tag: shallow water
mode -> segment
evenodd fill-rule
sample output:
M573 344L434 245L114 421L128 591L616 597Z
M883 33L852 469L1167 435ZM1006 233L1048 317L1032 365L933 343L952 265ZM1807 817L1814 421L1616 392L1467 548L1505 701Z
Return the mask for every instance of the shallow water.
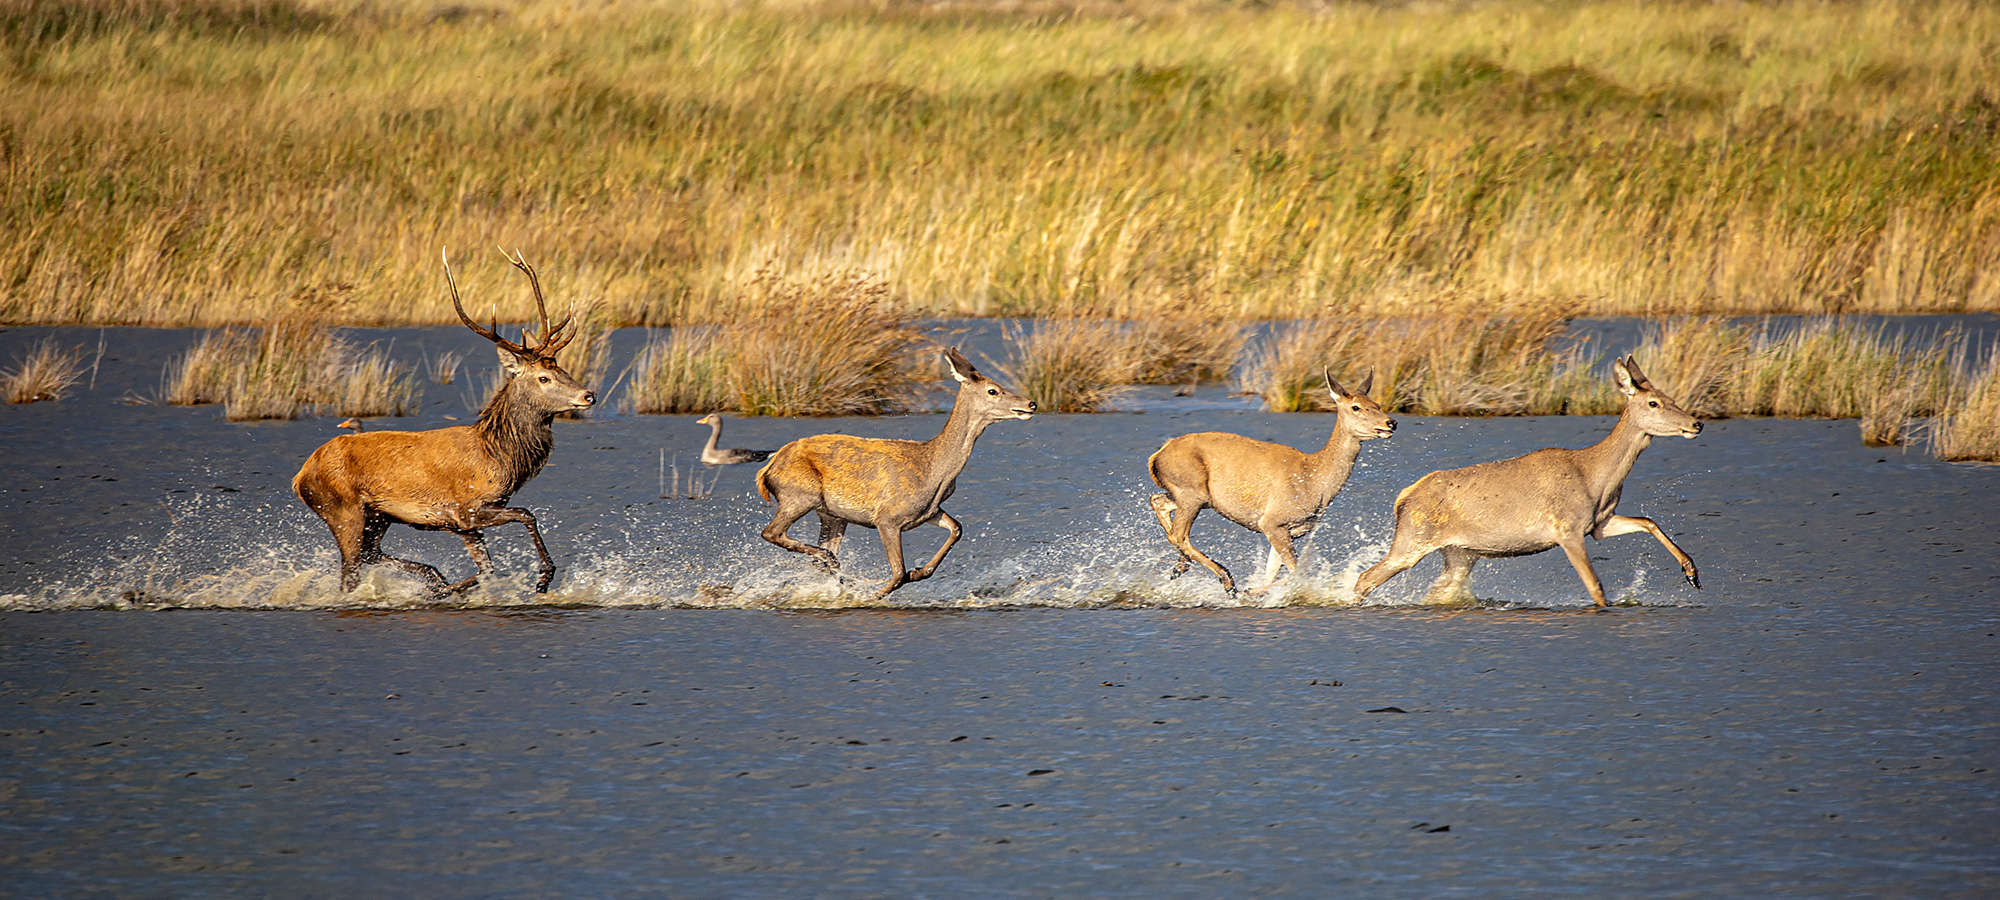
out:
M751 495L749 466L720 471L711 500L659 498L659 454L690 459L707 433L689 417L622 417L558 424L555 457L516 499L540 514L561 570L550 596L526 594L533 553L518 528L493 533L502 580L461 609L422 608L410 582L378 571L354 598L332 591L332 542L287 485L304 454L335 433L327 419L238 426L216 411L117 404L173 351L121 350L123 370L77 401L0 409L0 517L0 877L0 896L1320 896L1993 896L1999 888L1995 633L2000 633L2000 469L1860 446L1853 422L1720 420L1694 441L1657 441L1627 480L1622 512L1655 517L1701 564L1705 591L1684 585L1669 555L1641 534L1592 545L1609 594L1627 604L1596 614L1560 553L1480 564L1475 609L1416 606L1436 563L1412 569L1359 608L1342 602L1353 575L1386 548L1394 492L1427 471L1601 437L1610 418L1405 419L1395 439L1367 443L1353 477L1306 549L1307 572L1265 597L1232 601L1201 573L1167 580L1173 555L1145 507L1144 458L1168 435L1218 429L1316 447L1332 417L1244 411L1217 393L1129 414L1037 417L988 430L948 506L968 530L935 578L893 594L891 610L766 612L859 603L886 572L873 532L850 530L844 585L756 537L769 511ZM819 431L927 438L942 415L880 419L731 420L726 444L764 448ZM1195 540L1245 579L1262 563L1261 539L1205 514ZM471 570L456 539L395 529L384 545L461 575ZM444 425L466 405L441 396L399 427ZM911 556L938 546L934 527L910 535Z

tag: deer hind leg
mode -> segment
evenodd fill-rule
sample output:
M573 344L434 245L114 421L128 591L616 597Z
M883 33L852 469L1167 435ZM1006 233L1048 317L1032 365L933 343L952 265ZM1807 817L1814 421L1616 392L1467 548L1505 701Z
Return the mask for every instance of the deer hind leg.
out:
M359 584L359 571L364 559L364 538L366 526L366 514L357 506L318 511L334 536L340 558L339 573L342 592L350 592Z
M780 494L778 508L772 520L760 533L765 540L793 552L806 554L814 559L830 574L837 574L838 564L835 555L824 548L799 541L788 536L787 530L808 512L813 511L813 505L797 501Z
M1440 548L1445 568L1426 593L1426 603L1467 603L1474 599L1468 587L1470 574L1479 557L1465 548L1454 546Z
M358 559L359 564L389 563L423 579L433 594L444 593L447 589L447 581L435 567L415 561L391 556L380 550L381 539L394 520L380 514L368 514L362 531Z
M873 596L872 600L879 601L898 588L909 582L911 573L905 570L900 528L894 525L878 522L877 527L881 535L891 574L888 582Z
M1161 493L1150 496L1149 503L1162 528L1170 534L1173 529L1173 519L1178 507L1166 493ZM1179 558L1169 577L1176 578L1188 571L1192 561L1186 552L1182 551L1176 546Z
M1175 572L1185 571L1185 561L1191 559L1203 565L1218 577L1226 593L1235 594L1235 581L1228 571L1192 545L1190 536L1192 526L1202 507L1200 503L1186 502L1185 498L1168 500L1177 512L1167 528L1167 538L1183 555L1183 563Z
M1618 535L1642 532L1651 534L1670 552L1679 564L1688 583L1700 590L1699 572L1689 556L1683 551L1650 518L1613 515L1597 529L1594 536L1600 539Z
M1411 567L1436 548L1416 538L1413 530L1399 526L1387 555L1360 575L1354 589L1354 600L1359 603L1382 584Z
M844 533L849 523L845 520L828 515L825 511L819 511L817 515L820 528L819 544L832 556L837 557L844 538Z
M909 581L919 581L929 578L955 543L961 538L962 530L960 523L947 513L941 510L933 522L949 532L944 544L924 566L909 573Z
M1607 605L1601 582L1595 573L1581 535L1570 535L1565 537L1560 544L1591 596L1596 606L1601 608Z

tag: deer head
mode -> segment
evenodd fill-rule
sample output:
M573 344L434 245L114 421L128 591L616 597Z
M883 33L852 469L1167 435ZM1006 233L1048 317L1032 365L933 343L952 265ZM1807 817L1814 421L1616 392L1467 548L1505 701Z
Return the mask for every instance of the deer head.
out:
M1358 390L1350 392L1331 378L1330 371L1323 370L1323 374L1336 408L1338 426L1362 441L1393 436L1397 423L1369 396L1373 383L1373 370L1360 383Z
M1617 390L1627 398L1626 417L1650 436L1681 436L1690 440L1702 431L1702 423L1685 411L1671 398L1654 388L1638 366L1635 359L1629 355L1623 359L1614 361L1612 368Z
M945 348L944 357L953 378L961 385L955 408L966 410L979 420L990 422L1011 419L1029 419L1037 410L1037 403L980 374L972 364L955 348Z
M519 252L505 258L529 278L540 319L539 334L524 328L520 344L508 341L497 334L497 319L488 327L481 327L465 313L446 255L441 251L454 309L465 326L495 344L499 361L510 378L506 390L514 393L513 402L524 404L535 412L551 416L564 412L587 409L594 405L595 395L559 366L555 355L574 338L574 331L565 332L573 315L551 325L538 275Z

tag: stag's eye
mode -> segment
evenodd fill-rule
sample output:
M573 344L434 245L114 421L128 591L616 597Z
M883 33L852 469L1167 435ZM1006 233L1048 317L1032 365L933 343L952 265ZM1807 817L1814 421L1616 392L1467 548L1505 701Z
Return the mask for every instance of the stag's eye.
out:
M1652 401L1649 401L1649 406L1655 408L1660 408L1660 403L1656 400Z
M1352 411L1358 412L1361 411L1361 407L1357 404L1351 406Z
M998 394L997 388L989 388L989 395L993 396L997 396Z
M538 377L538 381L545 384L551 382L551 378L547 375L542 375Z

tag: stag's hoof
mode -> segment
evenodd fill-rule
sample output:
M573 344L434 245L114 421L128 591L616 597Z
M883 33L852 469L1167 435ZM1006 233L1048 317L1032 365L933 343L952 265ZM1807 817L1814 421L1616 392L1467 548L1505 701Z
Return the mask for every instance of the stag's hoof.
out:
M449 584L440 583L431 587L430 594L431 599L439 599L461 595L477 585L480 577L475 575L464 579L458 582Z
M1700 591L1701 587L1698 571L1689 566L1684 572L1685 578L1689 584Z

